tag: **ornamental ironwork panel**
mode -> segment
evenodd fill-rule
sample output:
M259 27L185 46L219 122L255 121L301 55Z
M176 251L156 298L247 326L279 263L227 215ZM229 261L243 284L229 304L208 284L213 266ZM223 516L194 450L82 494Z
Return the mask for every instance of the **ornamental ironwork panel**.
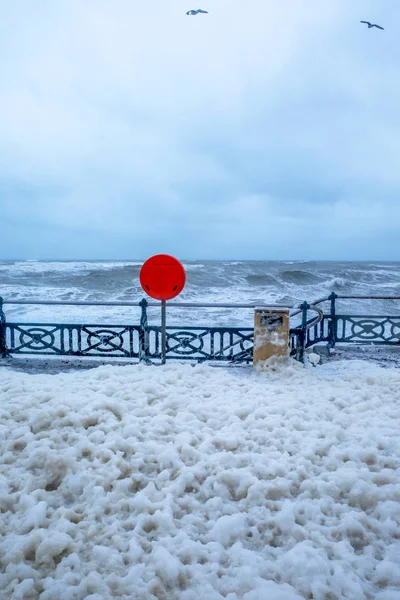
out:
M330 314L323 317L322 321L308 328L310 321L306 321L304 325L300 325L291 329L290 331L289 344L290 355L298 360L303 361L306 348L310 347L318 343L325 342L329 342L331 338L332 324L332 320Z
M386 317L370 315L362 316L336 315L336 342L357 343L392 344L400 344L400 317L390 316Z
M162 357L161 338L161 326L148 325L146 300L141 301L142 313L139 325L100 325L16 323L6 323L0 297L0 356L5 357L9 355L39 355L119 357L148 362L158 361ZM324 315L322 319L314 325L314 320L309 318L310 305L306 302L301 305L302 314L301 323L290 330L290 355L304 362L306 349L318 343L327 342L330 347L334 347L335 343L376 344L394 345L400 343L400 317L391 316L357 315L336 315L333 297L330 314ZM166 358L191 362L218 361L237 363L249 363L253 361L254 327L177 327L171 326L166 328Z
M6 345L8 354L75 356L123 357L149 361L161 358L161 327L136 325L132 326L102 325L41 324L27 323L23 324L8 323L4 324ZM253 328L193 327L189 328L167 327L166 334L167 347L166 352L168 358L178 360L248 362L252 362L254 332Z
M301 360L303 352L303 348L302 339L303 333L301 327L297 328L290 329L289 342L289 348L290 356L297 360Z
M39 324L27 323L23 324L5 323L5 334L7 351L12 354L60 355L79 356L101 356L139 358L139 326L95 325Z
M325 315L322 320L314 326L307 330L306 346L308 347L321 342L325 342L329 341L330 337L331 325L331 320L330 316Z
M170 326L166 328L166 357L170 359L182 360L211 361L251 362L253 358L254 328L197 327L183 328ZM148 349L146 354L149 359L161 359L161 327L148 326Z

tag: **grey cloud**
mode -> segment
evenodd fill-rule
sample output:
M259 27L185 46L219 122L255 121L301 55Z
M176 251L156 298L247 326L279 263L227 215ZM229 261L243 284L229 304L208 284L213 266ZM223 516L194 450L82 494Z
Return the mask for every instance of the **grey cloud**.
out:
M375 1L309 0L306 6L295 0L278 3L255 0L250 11L238 0L221 0L214 6L206 23L187 19L178 0L160 4L157 14L151 5L127 0L44 1L37 7L23 0L17 6L7 6L0 27L1 78L0 83L0 207L9 231L0 244L1 255L52 257L57 239L57 252L67 257L138 257L144 251L175 251L186 257L285 258L337 257L346 245L350 254L381 253L386 242L390 257L396 249L394 241L400 183L398 167L400 86L397 82L398 42L395 30L369 32L358 26L359 16L390 23L400 16L398 4L392 0L378 6ZM45 233L38 245L32 226ZM24 243L15 242L17 232Z

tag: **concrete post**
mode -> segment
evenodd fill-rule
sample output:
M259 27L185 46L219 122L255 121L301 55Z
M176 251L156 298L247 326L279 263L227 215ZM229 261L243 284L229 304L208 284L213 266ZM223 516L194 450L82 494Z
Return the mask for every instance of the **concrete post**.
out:
M289 308L279 307L255 307L254 335L253 365L269 359L275 357L280 361L287 361L289 357Z

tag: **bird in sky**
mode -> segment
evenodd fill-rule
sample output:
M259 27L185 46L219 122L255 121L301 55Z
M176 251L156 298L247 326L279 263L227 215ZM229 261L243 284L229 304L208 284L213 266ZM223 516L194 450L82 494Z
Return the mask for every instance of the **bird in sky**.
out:
M368 25L368 28L372 28L375 27L379 29L384 30L384 28L376 24L371 24L370 22L366 21L360 21L360 22Z
M207 11L200 9L196 9L198 10L191 10L186 13L188 15L196 15L200 13L203 13L208 14L208 11Z

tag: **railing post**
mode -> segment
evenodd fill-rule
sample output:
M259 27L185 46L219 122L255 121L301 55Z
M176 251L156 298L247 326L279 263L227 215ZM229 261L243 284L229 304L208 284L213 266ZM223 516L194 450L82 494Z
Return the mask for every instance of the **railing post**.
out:
M301 337L300 352L300 356L299 358L301 362L305 363L305 358L307 343L307 315L310 305L306 300L300 307L302 311Z
M329 297L330 303L331 301L330 322L328 348L334 348L336 343L337 335L337 330L336 307L336 298L339 296L333 291Z
M0 297L0 357L5 358L9 355L9 351L7 350L6 341L6 334L5 329L6 319L5 315L3 311L3 299L4 298Z
M149 363L149 336L148 329L147 310L148 302L144 297L139 304L141 308L140 330L139 333L139 361L142 362Z

